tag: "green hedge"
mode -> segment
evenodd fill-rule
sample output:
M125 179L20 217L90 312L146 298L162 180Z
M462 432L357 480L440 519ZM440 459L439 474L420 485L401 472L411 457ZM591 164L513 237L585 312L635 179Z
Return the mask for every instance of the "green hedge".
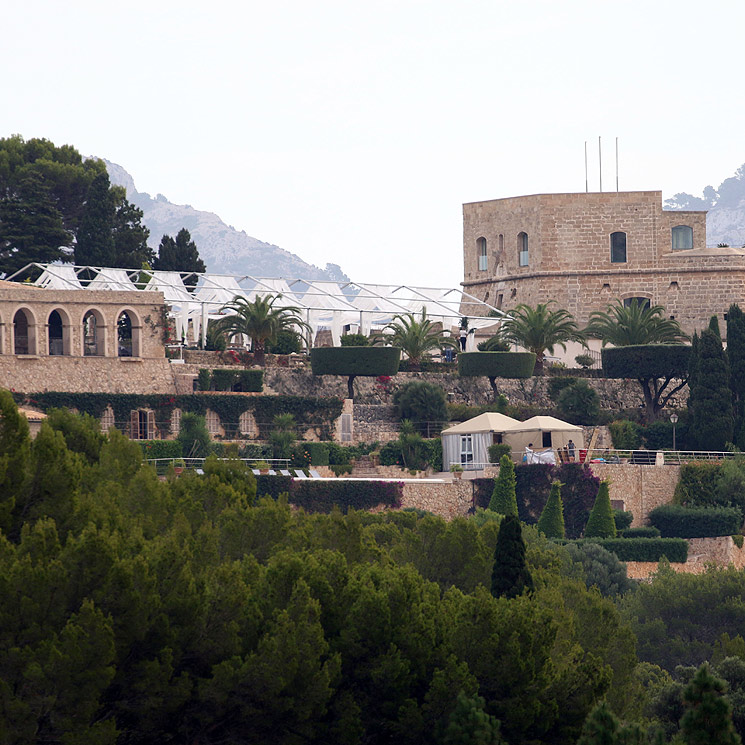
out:
M535 354L528 352L473 352L465 353L461 352L458 356L458 374L463 377L481 377L479 376L506 378L528 378L532 376L535 365Z
M138 442L143 450L143 454L146 459L173 458L180 458L183 456L181 443L176 440L143 440Z
M709 505L716 506L716 495L718 491L722 475L721 464L705 462L692 462L681 466L679 480L674 493L674 503L690 506L704 506Z
M291 494L293 483L293 478L287 476L262 474L256 476L257 490L257 497L268 496L277 499L280 494L284 493Z
M620 561L657 562L664 557L671 563L685 563L688 555L688 542L681 538L640 538L590 539L583 540L597 543L607 550L615 554Z
M252 412L258 426L260 439L267 439L273 427L274 415L288 413L294 415L297 427L317 427L322 439L331 439L332 425L341 414L343 403L340 399L285 396L238 396L215 393L203 393L191 395L83 393L47 392L31 394L22 399L45 411L50 408L68 408L100 418L107 406L111 405L118 427L129 423L130 411L141 408L151 409L155 412L156 426L163 431L170 430L171 413L176 408L204 416L208 408L219 416L228 438L237 436L237 424L241 414L246 411Z
M212 370L211 378L211 382L216 391L229 391L236 390L242 392L261 392L263 389L263 371L254 369L244 370L235 370L218 368Z
M650 522L658 529L663 537L691 538L725 536L740 533L742 528L743 518L741 511L734 507L700 507L694 508L677 505L663 505L652 510L649 515Z
M690 345L669 344L669 345L653 344L633 345L603 349L601 353L603 371L608 378L622 378L637 379L648 378L681 377L687 375L691 351Z
M316 466L325 466L329 465L329 449L328 444L320 442L306 442L304 445L305 450L308 452L310 464Z
M312 349L310 356L313 375L393 376L397 374L399 368L401 349L396 347L320 347Z
M621 537L626 538L657 538L661 536L660 530L658 528L651 526L643 526L641 527L624 529L621 533Z
M334 506L338 506L345 512L350 508L357 510L368 510L381 504L396 508L400 508L403 487L400 482L366 481L352 481L316 480L309 479L293 481L289 502L312 512L330 512Z
M633 514L629 511L613 510L614 518L617 531L621 531L630 528L631 524L633 521Z

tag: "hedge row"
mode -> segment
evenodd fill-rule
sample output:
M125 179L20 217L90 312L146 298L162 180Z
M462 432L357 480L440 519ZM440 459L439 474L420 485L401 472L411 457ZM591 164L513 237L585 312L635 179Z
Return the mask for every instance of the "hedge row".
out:
M463 353L458 354L458 375L465 377L477 377L481 376L507 378L531 378L535 365L536 354L529 352L475 352Z
M736 507L684 507L680 505L663 505L652 510L649 515L650 522L658 529L663 537L691 538L725 536L736 534L741 532L743 521L742 512Z
M310 357L313 375L393 376L397 374L399 368L401 349L396 347L321 347L311 349Z
M653 378L680 377L687 375L691 351L690 345L670 344L648 344L644 345L633 345L603 349L601 353L603 370L608 378L625 378L630 379Z
M322 439L331 439L332 425L341 414L343 403L340 399L285 396L230 396L219 394L202 393L194 395L83 393L48 392L17 396L19 402L26 400L44 411L50 408L66 408L89 414L100 419L108 405L113 409L115 422L120 426L129 422L131 411L142 408L155 411L156 426L162 431L169 431L172 411L177 408L202 415L209 409L219 416L228 438L237 436L237 424L242 413L249 411L254 415L261 439L268 439L274 416L286 413L293 414L298 427L318 427Z
M590 539L582 539L591 542L595 542L616 555L620 561L651 562L656 562L665 557L670 563L685 563L688 555L688 544L686 540L681 538L640 538Z
M181 442L177 440L141 440L139 443L143 451L143 455L147 459L174 458L182 458L183 455Z
M199 384L200 390L205 391L212 389L216 391L259 392L263 391L263 370L250 369L240 370L217 368L212 370L200 369L199 374Z
M619 537L628 538L657 538L661 536L660 530L658 528L651 526L643 526L641 527L624 529L621 533Z
M367 481L324 481L308 479L293 481L289 494L289 502L310 512L318 512L329 513L335 505L345 512L350 508L357 510L369 510L381 504L396 508L401 506L403 488L401 482Z

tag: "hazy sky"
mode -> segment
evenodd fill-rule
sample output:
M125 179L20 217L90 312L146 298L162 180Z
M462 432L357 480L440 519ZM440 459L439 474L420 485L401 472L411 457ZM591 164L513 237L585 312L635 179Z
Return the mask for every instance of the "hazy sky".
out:
M125 3L30 0L3 5L3 73L0 77L0 136L44 137L117 162L131 172L139 189L219 214L226 222L260 239L277 244L316 264L337 263L355 280L450 285L462 281L462 203L529 193L584 190L583 142L589 139L591 190L597 190L597 136L603 135L604 188L615 188L614 139L620 137L620 189L661 189L665 196L718 184L745 161L745 102L742 95L745 4L740 0L681 1L525 0L377 0L373 2L286 0L223 2L136 0Z

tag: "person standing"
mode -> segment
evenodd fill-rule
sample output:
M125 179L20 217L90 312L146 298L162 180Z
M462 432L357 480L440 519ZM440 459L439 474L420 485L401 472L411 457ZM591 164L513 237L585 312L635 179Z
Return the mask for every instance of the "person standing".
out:
M573 439L569 439L567 447L568 449L569 459L570 463L575 461L575 445L572 440Z

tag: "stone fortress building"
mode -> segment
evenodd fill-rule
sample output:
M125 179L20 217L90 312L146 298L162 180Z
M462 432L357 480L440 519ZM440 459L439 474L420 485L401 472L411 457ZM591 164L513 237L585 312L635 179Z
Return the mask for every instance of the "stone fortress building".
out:
M667 314L680 322L687 333L704 328L714 313L722 320L731 302L745 302L745 249L728 247L706 248L706 212L663 211L661 191L643 191L530 195L464 204L463 209L464 247L464 290L501 310L509 310L521 303L532 305L554 300L557 308L566 308L583 327L592 311L604 309L618 297L627 302L636 297L665 307Z

